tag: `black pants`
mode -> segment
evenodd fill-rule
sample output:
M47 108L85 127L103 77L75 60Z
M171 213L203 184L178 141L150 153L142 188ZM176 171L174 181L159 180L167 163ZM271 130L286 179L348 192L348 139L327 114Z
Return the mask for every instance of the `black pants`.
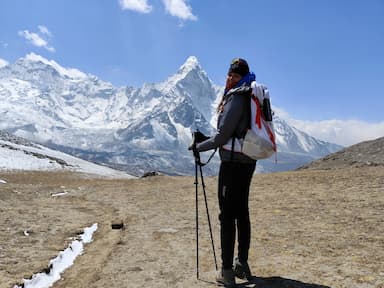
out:
M244 262L248 260L248 253L250 245L250 241L251 229L248 204L250 182L255 169L256 164L247 164L231 162L222 162L220 167L218 189L218 196L220 211L219 217L221 230L220 232L221 240L221 251L222 265L223 269L231 269L234 256L234 250L236 234L236 228L237 226L238 248L238 256L240 261Z

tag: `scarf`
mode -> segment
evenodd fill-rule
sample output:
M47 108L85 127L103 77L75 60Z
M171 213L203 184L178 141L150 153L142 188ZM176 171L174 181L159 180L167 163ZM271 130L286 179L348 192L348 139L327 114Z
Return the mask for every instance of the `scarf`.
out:
M226 95L228 91L234 88L235 88L239 87L243 85L250 86L251 82L255 81L256 79L256 77L254 73L253 72L249 72L249 73L242 77L240 81L235 85L232 87L226 87L225 90L224 95Z

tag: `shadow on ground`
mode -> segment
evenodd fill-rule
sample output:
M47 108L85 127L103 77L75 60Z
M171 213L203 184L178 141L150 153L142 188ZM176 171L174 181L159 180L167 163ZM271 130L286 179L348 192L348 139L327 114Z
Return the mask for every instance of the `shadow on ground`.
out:
M247 282L245 282L237 285L237 287L246 288L254 288L252 287L259 288L330 288L332 287L317 284L307 283L302 282L295 280L288 279L280 277L268 277L264 278L260 277L254 277Z
M257 277L253 276L249 281L240 283L236 279L237 283L236 288L332 288L324 285L315 284L311 283L305 283L300 281L279 277ZM199 278L200 281L215 285L217 286L217 283L212 281L206 280ZM219 286L222 287L224 286Z

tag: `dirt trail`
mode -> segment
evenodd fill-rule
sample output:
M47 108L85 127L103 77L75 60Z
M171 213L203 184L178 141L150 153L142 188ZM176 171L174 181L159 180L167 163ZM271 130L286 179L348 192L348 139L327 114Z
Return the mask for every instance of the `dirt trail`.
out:
M59 251L65 249L73 236L94 223L98 223L99 228L94 235L94 241L85 247L85 252L53 287L79 288L88 287L213 287L215 273L203 198L200 198L200 274L203 281L196 281L195 242L195 194L193 177L174 177L160 176L131 180L94 179L77 175L57 173L0 173L0 179L6 180L7 184L0 184L0 287L8 288L47 267L49 259L56 257ZM291 172L257 175L253 179L250 203L252 230L250 265L256 277L251 283L243 283L240 287L274 288L279 287L310 288L333 287L369 287L384 288L384 170L381 166L350 169ZM216 193L216 179L206 177L206 186L217 256L220 256ZM111 230L111 223L123 221L125 227L121 230ZM62 196L52 197L52 193L68 192ZM24 235L25 230L29 231L29 236Z

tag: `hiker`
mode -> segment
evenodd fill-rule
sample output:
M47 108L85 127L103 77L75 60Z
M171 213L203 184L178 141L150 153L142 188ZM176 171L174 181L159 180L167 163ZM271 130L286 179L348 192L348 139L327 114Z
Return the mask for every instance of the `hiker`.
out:
M229 287L235 287L235 276L244 279L250 279L252 275L248 263L248 253L250 245L251 226L250 221L248 203L250 183L256 166L256 161L239 152L235 152L233 148L234 143L245 136L250 120L250 97L252 89L250 87L251 82L255 80L255 75L249 71L249 67L245 59L237 58L231 62L227 76L225 91L217 110L218 115L217 130L216 134L209 138L201 137L202 142L197 141L189 148L196 155L200 152L218 148L221 161L218 180L218 198L220 210L219 218L220 222L221 253L222 267L216 279L219 284ZM234 260L234 254L236 227L238 238L238 255Z

